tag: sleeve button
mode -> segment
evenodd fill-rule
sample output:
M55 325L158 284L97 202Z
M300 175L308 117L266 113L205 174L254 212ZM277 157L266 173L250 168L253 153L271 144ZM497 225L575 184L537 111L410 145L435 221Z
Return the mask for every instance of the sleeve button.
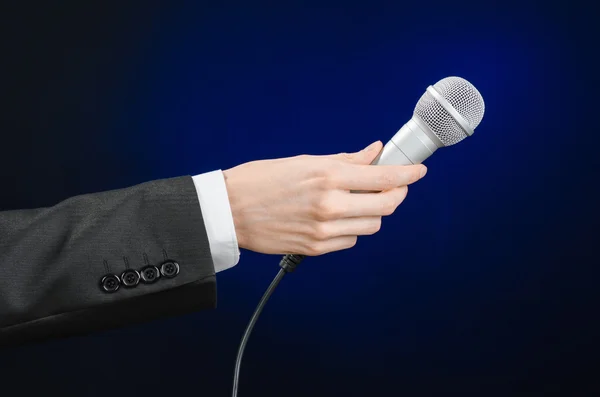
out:
M129 270L124 271L121 276L121 280L124 287L129 288L130 288L134 287L138 285L140 280L140 274L137 270L131 269L127 269Z
M160 276L160 274L159 270L156 266L148 265L150 266L146 266L140 270L141 281L147 284L151 284L157 281Z
M178 263L174 261L165 261L161 266L160 271L163 276L167 278L171 278L175 277L179 274L180 268Z
M100 282L101 289L105 292L110 293L116 292L119 288L120 286L120 282L119 277L113 274L108 274L104 276L103 276Z

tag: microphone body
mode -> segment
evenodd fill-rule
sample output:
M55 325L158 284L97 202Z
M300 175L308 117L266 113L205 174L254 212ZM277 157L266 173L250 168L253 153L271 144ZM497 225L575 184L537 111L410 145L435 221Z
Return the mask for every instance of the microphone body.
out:
M370 165L413 165L420 164L431 155L440 147L444 146L442 143L431 131L417 116L413 116L386 144ZM377 191L373 191L351 190L350 193L380 193Z
M420 164L431 155L439 148L445 145L436 137L426 125L415 116L412 117L386 144L377 157L373 160L372 165L405 165Z

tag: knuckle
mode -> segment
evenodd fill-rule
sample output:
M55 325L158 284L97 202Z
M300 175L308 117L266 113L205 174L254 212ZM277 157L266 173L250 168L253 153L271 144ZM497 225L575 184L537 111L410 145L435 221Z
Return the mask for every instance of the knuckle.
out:
M394 206L388 206L382 210L382 215L385 216L389 216L393 214L395 210L396 207Z
M408 193L408 186L402 186L400 189L398 196L399 198L399 203L401 203L406 197Z
M382 223L381 217L378 217L369 227L367 230L367 233L371 235L376 233L380 231Z
M395 200L391 199L387 199L383 201L381 209L382 215L388 216L389 215L393 214L398 204L397 204Z
M319 189L326 190L330 190L334 188L337 175L335 167L329 167L320 169L316 171L316 178L318 182L317 184Z
M352 236L348 241L346 248L350 248L354 247L357 243L358 237L356 236Z
M307 244L305 248L305 251L306 255L312 256L316 256L321 255L324 253L323 246L321 243L317 242L312 242L308 244Z
M317 223L313 226L312 235L313 238L320 241L323 240L330 238L330 232L328 227L326 223L322 223L321 222Z
M325 195L319 200L318 200L315 206L315 218L319 221L325 221L334 219L339 216L340 211L338 207L330 197L329 195Z
M401 190L399 196L398 205L400 205L404 200L407 196L408 192L408 186L404 186Z

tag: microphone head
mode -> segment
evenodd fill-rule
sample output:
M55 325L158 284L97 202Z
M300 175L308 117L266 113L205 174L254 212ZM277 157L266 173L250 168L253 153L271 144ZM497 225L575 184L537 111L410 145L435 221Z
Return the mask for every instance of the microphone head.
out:
M479 125L483 117L485 109L484 101L478 90L466 80L459 77L447 77L437 82L432 88L440 95L432 95L429 90L424 93L415 107L414 114L429 127L432 133L441 141L444 146L448 146L458 143L471 134L474 129ZM451 113L458 113L464 120L459 120ZM441 97L447 103L441 103L435 96ZM466 123L471 131L463 127L460 123ZM447 110L448 105L455 110L451 109Z

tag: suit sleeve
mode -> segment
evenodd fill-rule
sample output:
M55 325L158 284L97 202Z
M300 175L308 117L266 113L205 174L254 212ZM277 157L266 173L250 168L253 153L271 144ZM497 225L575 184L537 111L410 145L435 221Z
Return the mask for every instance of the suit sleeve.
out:
M11 346L54 338L88 334L93 332L216 307L216 278L208 239L196 190L191 177L186 176L149 182L128 188L73 197L49 208L0 212L0 346Z

